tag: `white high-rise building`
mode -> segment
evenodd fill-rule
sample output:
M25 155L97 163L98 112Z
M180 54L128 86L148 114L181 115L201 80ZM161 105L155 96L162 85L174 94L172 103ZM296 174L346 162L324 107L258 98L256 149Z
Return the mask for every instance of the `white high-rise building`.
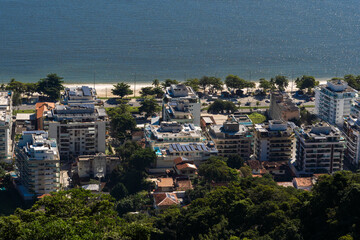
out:
M181 123L192 123L198 126L200 126L201 105L200 100L194 90L190 87L183 84L174 84L166 88L162 106L162 115L164 121L175 121Z
M15 149L16 159L17 173L22 184L29 191L33 191L38 195L46 194L60 189L60 158L56 140L48 138L48 133L44 131L28 131L23 133Z
M342 127L343 121L343 116L350 116L351 110L351 104L356 95L357 91L352 88L348 86L347 82L340 80L332 80L327 82L327 84L321 85L315 88L315 113L318 117L331 124L335 124Z
M12 94L7 91L1 91L0 94L0 161L4 161L10 163L11 163L12 159L11 157L12 145L11 137L12 121L12 106L11 95Z

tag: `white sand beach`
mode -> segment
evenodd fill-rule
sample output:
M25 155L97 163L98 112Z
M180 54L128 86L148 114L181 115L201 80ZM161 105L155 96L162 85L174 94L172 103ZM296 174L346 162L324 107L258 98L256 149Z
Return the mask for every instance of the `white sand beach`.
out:
M105 98L109 98L114 97L114 96L111 91L113 87L114 83L101 83L95 85L95 89L96 89L98 97ZM132 90L135 90L135 96L140 96L140 92L141 88L146 87L152 86L150 81L149 83L137 83L135 87L133 83L128 83L131 87ZM286 89L287 92L293 91L297 91L298 90L296 87L295 82L289 81L289 85ZM67 83L63 84L67 87L71 87L82 86L87 85L83 83L75 84L77 83L65 84ZM328 79L320 79L322 80L316 79L318 80L320 84L326 84L327 80ZM258 88L260 83L256 81L256 88ZM94 86L93 84L89 84L86 86L92 87Z

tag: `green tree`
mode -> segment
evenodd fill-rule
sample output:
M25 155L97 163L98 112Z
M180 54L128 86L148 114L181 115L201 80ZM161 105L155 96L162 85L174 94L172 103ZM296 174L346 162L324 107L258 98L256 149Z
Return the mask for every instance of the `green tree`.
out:
M111 196L112 196L117 200L119 200L127 196L128 195L128 191L123 183L119 182L121 183L118 183L114 186L110 192Z
M308 89L308 93L311 93L312 88L313 88L319 84L319 82L315 80L316 79L312 76L308 76L304 75L301 78L297 78L295 81L297 88L302 89L300 90L307 89Z
M262 78L258 81L260 81L260 83L259 87L262 88L264 93L265 93L269 90L272 89L272 83L269 81L263 78Z
M188 79L183 83L187 86L190 86L194 91L198 91L199 89L200 82L199 79L195 78L191 78L193 79Z
M204 92L209 85L210 87L211 81L210 77L207 76L203 76L199 81L199 85L203 88Z
M17 92L20 94L24 93L26 90L26 86L22 82L16 81L13 77L8 84L6 86L6 90L10 91Z
M62 191L43 198L35 203L30 209L26 210L19 209L12 215L8 217L0 217L0 239L7 239L79 239L132 239L135 235L137 239L149 239L152 231L155 231L151 224L128 223L118 217L117 213L114 209L114 203L111 196L107 194L93 194L89 191L84 190L80 188L67 191Z
M210 83L211 91L213 92L222 91L223 89L223 87L224 83L222 82L220 78L212 77L210 77Z
M53 101L56 101L60 99L60 93L63 89L64 90L63 82L62 80L63 78L54 73L50 73L52 74L48 74L46 78L40 79L40 80L37 85L38 87L37 91L46 95Z
M131 114L127 113L123 113L125 114L117 114L112 117L110 123L112 135L120 139L124 139L128 134L136 128L136 122L134 118Z
M225 80L225 85L230 89L243 89L245 87L246 81L235 75L228 75Z
M22 104L22 100L21 95L19 92L16 91L12 93L12 105L14 106L18 106Z
M141 87L140 93L142 97L144 97L148 96L153 95L153 88L151 87L143 87L142 89Z
M238 175L237 171L227 166L225 160L227 160L220 157L212 157L204 163L199 166L199 175L203 177L207 182L226 182L231 181L238 180Z
M167 79L162 83L161 84L163 88L163 89L167 89L166 88L171 86L173 84L178 84L179 82L177 80Z
M151 164L155 163L156 159L156 155L154 151L150 148L144 148L146 149L140 148L142 149L138 149L130 158L130 165L135 169L140 171L144 171L146 167L147 168L150 167Z
M160 86L160 81L158 79L154 79L152 83L152 85L156 88Z
M245 161L244 160L243 158L238 155L232 155L230 156L229 156L226 162L229 167L232 168L238 169L243 166Z
M277 76L276 77L271 79L271 82L275 84L278 88L281 91L285 91L285 90L288 86L289 82L286 76L279 75Z
M112 94L120 97L121 99L126 96L129 95L133 94L133 92L130 88L130 85L127 84L123 82L119 83L115 84L117 85L112 85L115 87L111 90L112 92Z
M161 107L158 105L157 101L153 98L146 98L140 103L139 112L141 113L145 112L145 117L147 118L155 114L156 113L161 111Z
M237 109L236 105L232 102L228 101L223 101L219 99L217 99L209 106L208 111L208 112L215 113L222 113L225 111L229 113L233 113L238 110Z

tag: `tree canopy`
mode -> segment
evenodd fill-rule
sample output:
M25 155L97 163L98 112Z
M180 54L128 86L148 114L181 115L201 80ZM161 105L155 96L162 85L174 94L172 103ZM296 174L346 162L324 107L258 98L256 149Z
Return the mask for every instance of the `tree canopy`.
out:
M113 94L120 97L121 98L125 97L125 96L133 94L133 90L130 89L130 85L127 84L123 82L119 83L116 83L118 84L112 86L115 87L111 90Z
M139 108L139 112L142 113L144 112L145 114L145 118L147 118L155 114L156 113L161 111L161 108L157 102L154 98L146 98L139 104L141 105Z
M225 111L229 113L233 113L238 110L237 109L236 105L233 102L229 101L225 101L218 99L217 99L209 106L208 111L208 112L215 113L222 113Z
M47 196L37 202L34 206L27 210L17 209L13 216L5 217L0 217L0 239L27 239L31 240L38 239L135 239L148 239L154 229L151 224L129 223L118 217L117 213L114 209L114 203L110 195L102 194L93 194L89 191L84 190L80 188L51 194L51 196Z
M54 73L50 73L52 74L48 74L46 78L40 79L40 81L38 83L38 89L37 91L46 95L53 101L56 101L60 99L60 93L63 89L64 90L63 82L62 80L63 78Z
M194 91L198 91L200 87L200 83L199 79L195 78L190 78L192 79L188 79L183 83L186 85L191 87Z
M275 84L281 92L282 91L286 91L284 90L288 87L289 81L286 76L278 75L274 78L271 78L270 82Z
M259 87L263 89L264 92L266 92L271 89L273 88L273 84L269 81L263 78L262 77L259 81L260 83Z
M315 80L316 79L312 76L308 76L304 75L300 78L297 78L295 81L297 88L302 89L300 90L307 89L310 94L312 88L313 88L319 84L319 82Z

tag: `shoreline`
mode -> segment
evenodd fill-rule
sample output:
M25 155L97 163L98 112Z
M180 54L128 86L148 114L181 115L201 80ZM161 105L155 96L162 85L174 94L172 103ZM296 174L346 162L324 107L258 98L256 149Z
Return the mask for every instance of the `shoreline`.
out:
M97 96L101 98L110 98L115 97L111 92L112 89L114 84L112 83L102 83L98 84L95 84L95 88L97 93ZM140 96L140 92L141 88L146 87L152 86L152 82L147 82L149 83L137 83L135 87L135 94L131 95L132 96ZM94 85L92 84L76 83L64 83L63 85L66 87L78 87L85 86L94 87ZM295 81L293 85L292 84L292 80L291 82L290 80L289 85L286 89L286 92L294 91L298 90L295 85ZM318 79L320 85L326 83L328 79ZM134 84L132 83L126 83L129 84L131 89L134 91ZM257 80L256 83L256 87L255 89L259 88L259 84L260 84ZM246 89L242 89L245 91L246 93Z

